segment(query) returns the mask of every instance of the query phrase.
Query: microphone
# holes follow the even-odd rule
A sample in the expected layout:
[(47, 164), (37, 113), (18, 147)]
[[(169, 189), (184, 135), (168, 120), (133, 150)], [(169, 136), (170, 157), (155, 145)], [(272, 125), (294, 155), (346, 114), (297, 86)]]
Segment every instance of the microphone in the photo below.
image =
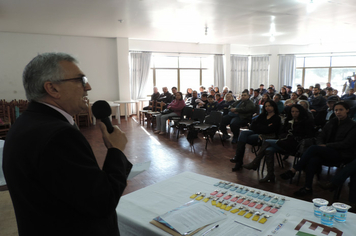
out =
[(112, 133), (114, 130), (114, 129), (110, 120), (109, 117), (112, 113), (110, 105), (104, 100), (97, 100), (92, 106), (92, 112), (96, 119), (100, 119), (106, 126), (108, 133)]

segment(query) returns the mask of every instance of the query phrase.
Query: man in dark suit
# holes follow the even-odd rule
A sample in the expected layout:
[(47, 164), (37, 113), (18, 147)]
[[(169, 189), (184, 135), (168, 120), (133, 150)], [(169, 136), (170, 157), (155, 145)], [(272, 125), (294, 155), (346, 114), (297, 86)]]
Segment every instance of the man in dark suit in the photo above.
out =
[(72, 116), (88, 109), (87, 105), (87, 93), (91, 88), (86, 77), (77, 65), (77, 60), (67, 54), (61, 53), (45, 53), (37, 56), (27, 65), (23, 73), (23, 82), (27, 97), (30, 102), (28, 109), (19, 117), (11, 128), (6, 139), (3, 156), (3, 167), (4, 173), (13, 203), (17, 221), (19, 236), (33, 235), (70, 236), (86, 235), (105, 236), (120, 236), (115, 208), (126, 186), (127, 177), (132, 166), (123, 153), (127, 140), (125, 135), (116, 125), (111, 135), (107, 132), (104, 124), (100, 123), (100, 127), (104, 142), (107, 148), (106, 158), (102, 169), (99, 167), (90, 145), (75, 125)]

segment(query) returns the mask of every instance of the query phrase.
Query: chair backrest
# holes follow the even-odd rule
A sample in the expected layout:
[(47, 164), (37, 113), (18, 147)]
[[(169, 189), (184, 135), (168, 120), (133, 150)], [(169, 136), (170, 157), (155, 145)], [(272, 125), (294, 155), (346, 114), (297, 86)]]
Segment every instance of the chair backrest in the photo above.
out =
[(220, 126), (220, 124), (222, 120), (223, 116), (223, 112), (219, 111), (213, 111), (209, 114), (211, 115), (206, 116), (204, 123), (207, 124), (215, 125)]
[(185, 106), (187, 107), (184, 107), (181, 113), (182, 118), (188, 119), (192, 118), (193, 114), (193, 108), (191, 107)]
[(194, 110), (192, 119), (196, 121), (200, 121), (202, 124), (205, 118), (205, 115), (206, 109), (202, 108), (195, 108)]
[(162, 107), (163, 107), (162, 103), (164, 102), (156, 102), (156, 105), (154, 111), (163, 111)]

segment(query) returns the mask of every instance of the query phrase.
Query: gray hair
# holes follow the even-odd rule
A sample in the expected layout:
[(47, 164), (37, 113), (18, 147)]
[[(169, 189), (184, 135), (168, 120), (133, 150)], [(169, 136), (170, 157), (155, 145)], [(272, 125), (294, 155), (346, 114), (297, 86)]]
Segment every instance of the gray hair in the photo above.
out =
[(27, 99), (30, 101), (39, 101), (48, 94), (44, 88), (44, 83), (49, 81), (52, 82), (58, 82), (64, 79), (64, 73), (63, 68), (58, 64), (62, 61), (72, 62), (77, 64), (78, 62), (75, 58), (68, 54), (64, 53), (44, 53), (38, 55), (29, 62), (26, 66), (23, 72), (23, 83), (26, 94)]

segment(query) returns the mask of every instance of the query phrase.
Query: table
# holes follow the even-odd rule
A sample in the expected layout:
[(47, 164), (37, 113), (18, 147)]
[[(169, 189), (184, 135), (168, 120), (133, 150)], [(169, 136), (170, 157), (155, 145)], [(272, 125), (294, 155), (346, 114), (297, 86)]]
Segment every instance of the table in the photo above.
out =
[(127, 122), (128, 116), (128, 105), (131, 103), (136, 103), (136, 109), (138, 113), (138, 104), (136, 100), (127, 101), (123, 101), (117, 100), (119, 101), (114, 101), (114, 103), (119, 104), (125, 104), (125, 119)]
[[(112, 120), (112, 115), (115, 115), (116, 119), (118, 119), (118, 124), (121, 124), (120, 115), (120, 104), (115, 103), (112, 101), (107, 101), (110, 106), (111, 107), (112, 113), (109, 118), (111, 122)], [(96, 123), (96, 119), (94, 115), (93, 116), (93, 125), (97, 124)], [(90, 106), (92, 106), (94, 103), (95, 102), (90, 102)]]
[(5, 141), (4, 140), (0, 140), (0, 186), (5, 185), (6, 185), (6, 182), (4, 176), (2, 167), (3, 157), (3, 149)]
[[(190, 197), (195, 192), (200, 191), (209, 194), (219, 187), (212, 186), (221, 180), (189, 172), (185, 172), (169, 179), (126, 195), (121, 198), (116, 210), (118, 215), (118, 219), (121, 235), (149, 236), (158, 235), (170, 235), (157, 227), (149, 223), (152, 219), (186, 203), (191, 200)], [(293, 229), (304, 219), (320, 223), (320, 218), (315, 217), (313, 213), (313, 204), (308, 202), (288, 197), (286, 197), (286, 201), (282, 208), (275, 214), (267, 213), (272, 216), (265, 224), (261, 224), (229, 212), (226, 212), (228, 219), (221, 223), (219, 227), (210, 233), (209, 236), (220, 236), (222, 230), (230, 224), (237, 224), (236, 221), (259, 228), (261, 231), (254, 235), (268, 235), (280, 223), (286, 218), (287, 221), (277, 235), (294, 235), (298, 232)], [(353, 235), (356, 230), (354, 223), (356, 219), (356, 215), (352, 213), (348, 213), (347, 220), (345, 223), (334, 223), (334, 227), (338, 228), (344, 232), (343, 236)], [(213, 226), (210, 225), (195, 235), (200, 235)], [(210, 200), (207, 204), (213, 207)], [(239, 226), (238, 231), (245, 226)], [(281, 197), (281, 195), (269, 193)]]

